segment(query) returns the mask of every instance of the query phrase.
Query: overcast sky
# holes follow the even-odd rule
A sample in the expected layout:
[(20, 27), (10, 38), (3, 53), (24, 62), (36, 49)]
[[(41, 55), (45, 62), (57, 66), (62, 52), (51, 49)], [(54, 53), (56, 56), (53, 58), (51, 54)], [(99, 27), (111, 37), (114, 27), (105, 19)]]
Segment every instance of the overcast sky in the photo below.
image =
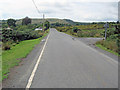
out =
[(42, 14), (44, 13), (46, 18), (54, 18), (67, 19), (71, 19), (71, 20), (83, 22), (84, 21), (90, 22), (91, 21), (117, 21), (118, 19), (118, 1), (120, 0), (34, 0), (38, 8), (39, 8), (40, 14), (37, 11), (32, 1), (33, 0), (0, 0), (0, 19), (6, 19), (11, 18), (18, 19), (23, 18), (27, 16), (31, 18), (42, 18)]

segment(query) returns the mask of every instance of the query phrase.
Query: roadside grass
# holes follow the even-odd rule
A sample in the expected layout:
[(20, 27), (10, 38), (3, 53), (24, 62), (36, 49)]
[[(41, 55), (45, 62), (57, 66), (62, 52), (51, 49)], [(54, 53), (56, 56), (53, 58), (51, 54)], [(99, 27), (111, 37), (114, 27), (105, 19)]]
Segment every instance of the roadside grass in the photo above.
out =
[(96, 44), (96, 46), (104, 50), (114, 54), (115, 55), (120, 56), (118, 53), (106, 48), (106, 47), (103, 46), (99, 44)]
[(10, 72), (10, 68), (14, 67), (15, 66), (19, 65), (19, 63), (21, 60), (21, 58), (25, 58), (32, 50), (35, 46), (36, 45), (40, 43), (40, 41), (49, 33), (45, 33), (43, 36), (37, 39), (28, 40), (22, 41), (18, 44), (14, 46), (12, 46), (10, 50), (3, 51), (2, 54), (2, 79), (0, 79), (0, 81), (1, 81), (6, 78), (8, 77), (8, 73)]

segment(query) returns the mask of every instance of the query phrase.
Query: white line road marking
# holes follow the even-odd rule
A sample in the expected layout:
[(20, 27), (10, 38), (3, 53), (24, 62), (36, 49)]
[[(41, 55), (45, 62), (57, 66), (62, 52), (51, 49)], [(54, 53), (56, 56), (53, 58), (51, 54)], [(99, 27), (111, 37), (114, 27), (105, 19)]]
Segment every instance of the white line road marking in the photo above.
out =
[(42, 50), (38, 59), (32, 72), (27, 84), (26, 89), (28, 90), (29, 89), (31, 85), (36, 71), (39, 64), (44, 51), (46, 45), (49, 37), (49, 34), (48, 36)]

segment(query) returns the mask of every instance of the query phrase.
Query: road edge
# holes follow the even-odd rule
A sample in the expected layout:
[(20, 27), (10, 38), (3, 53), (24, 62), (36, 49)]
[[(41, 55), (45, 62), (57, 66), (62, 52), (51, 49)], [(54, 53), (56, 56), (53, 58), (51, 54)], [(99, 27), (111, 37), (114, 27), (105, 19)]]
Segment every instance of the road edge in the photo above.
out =
[(31, 85), (36, 72), (38, 66), (40, 62), (42, 56), (45, 48), (50, 34), (48, 34), (46, 41), (43, 47), (41, 52), (35, 65), (33, 70), (32, 71), (32, 72), (28, 81), (27, 86), (26, 84), (26, 89), (29, 89)]

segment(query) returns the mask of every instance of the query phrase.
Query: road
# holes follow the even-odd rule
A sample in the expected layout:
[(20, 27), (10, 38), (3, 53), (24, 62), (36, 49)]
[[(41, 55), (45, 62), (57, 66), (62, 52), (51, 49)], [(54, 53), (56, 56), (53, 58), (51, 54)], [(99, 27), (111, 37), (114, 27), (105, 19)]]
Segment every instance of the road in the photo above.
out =
[[(42, 56), (40, 59), (40, 61), (31, 81), (30, 89), (31, 88), (118, 88), (118, 65), (117, 61), (102, 53), (89, 46), (81, 41), (77, 39), (73, 39), (72, 36), (66, 34), (58, 31), (54, 29), (50, 29), (50, 32), (48, 36), (49, 36), (45, 43), (46, 43), (46, 46), (43, 43), (38, 46), (29, 54), (25, 60), (23, 60), (21, 65), (14, 69), (13, 69), (9, 75), (9, 78), (3, 82), (3, 87), (6, 88), (24, 88), (29, 84), (28, 80), (30, 79), (32, 71), (36, 65), (36, 63), (43, 50)], [(45, 46), (44, 51), (40, 46), (44, 47)]]
[(86, 45), (78, 40), (75, 39), (74, 41), (71, 37), (71, 36), (65, 34), (57, 31), (55, 29), (51, 29), (50, 32), (48, 40), (42, 57), (38, 67), (35, 74), (34, 78), (32, 82), (31, 88), (117, 88), (118, 86), (118, 65), (116, 61), (115, 61), (111, 58), (101, 53)]
[[(100, 48), (95, 45), (96, 42), (104, 39), (102, 38), (88, 38), (90, 37), (86, 38), (87, 37), (83, 38), (85, 37), (81, 38), (82, 37), (78, 38), (75, 38), (81, 41), (87, 45), (91, 47), (104, 54), (112, 58), (117, 61), (118, 61), (118, 56), (111, 53)], [(120, 57), (119, 56), (119, 58), (120, 58)]]

